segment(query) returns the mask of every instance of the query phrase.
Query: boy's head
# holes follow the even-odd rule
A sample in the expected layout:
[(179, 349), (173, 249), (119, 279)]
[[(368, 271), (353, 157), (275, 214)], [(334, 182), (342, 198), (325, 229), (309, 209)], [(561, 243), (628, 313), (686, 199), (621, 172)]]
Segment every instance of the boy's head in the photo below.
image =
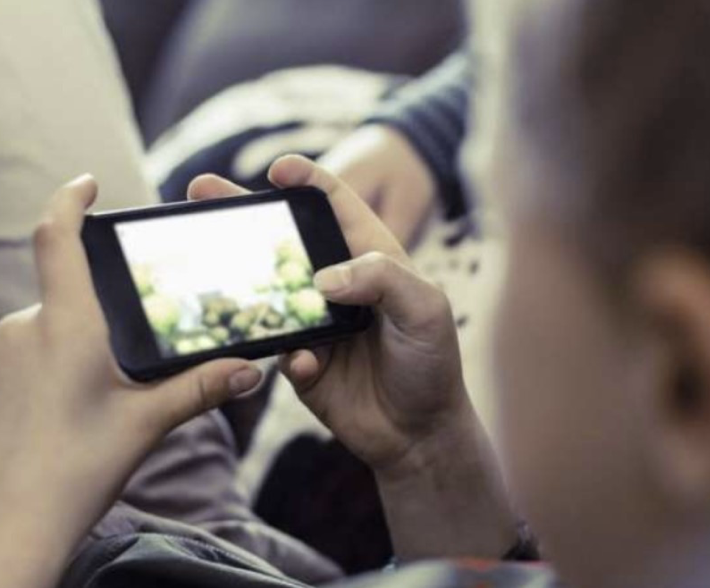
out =
[[(482, 164), (479, 169), (485, 200), (504, 211), (508, 263), (495, 332), (495, 370), (504, 454), (512, 493), (562, 572), (576, 586), (707, 586), (710, 548), (710, 63), (710, 2), (703, 0), (510, 0), (505, 50), (492, 52), (498, 64), (485, 64), (477, 118), (485, 132)], [(492, 22), (484, 16), (477, 25)]]

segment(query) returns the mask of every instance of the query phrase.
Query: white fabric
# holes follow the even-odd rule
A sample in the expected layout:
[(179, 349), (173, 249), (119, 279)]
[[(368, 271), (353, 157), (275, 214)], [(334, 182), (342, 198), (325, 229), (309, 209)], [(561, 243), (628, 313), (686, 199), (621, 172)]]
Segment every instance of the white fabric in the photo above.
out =
[(64, 182), (85, 172), (93, 173), (100, 183), (98, 210), (131, 207), (156, 202), (157, 195), (142, 173), (142, 147), (117, 62), (96, 3), (92, 0), (0, 0), (0, 176), (0, 315), (32, 303), (38, 298), (31, 261), (30, 235), (50, 195)]
[(324, 65), (296, 68), (270, 73), (252, 82), (241, 83), (224, 90), (206, 101), (172, 127), (152, 145), (147, 158), (147, 169), (156, 185), (163, 184), (174, 170), (199, 152), (250, 130), (262, 128), (279, 130), (253, 140), (234, 157), (232, 173), (238, 178), (255, 177), (272, 162), (285, 152), (313, 153), (324, 152), (346, 136), (369, 115), (377, 102), (393, 84), (394, 77), (345, 67)]

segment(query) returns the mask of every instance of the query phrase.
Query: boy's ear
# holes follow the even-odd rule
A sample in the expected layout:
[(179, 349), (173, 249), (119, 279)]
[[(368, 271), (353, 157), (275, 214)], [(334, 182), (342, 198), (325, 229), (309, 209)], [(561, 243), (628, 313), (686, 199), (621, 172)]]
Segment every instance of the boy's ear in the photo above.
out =
[(645, 322), (651, 326), (652, 336), (660, 342), (661, 359), (643, 399), (648, 426), (646, 443), (652, 475), (657, 478), (658, 488), (681, 509), (704, 509), (710, 511), (710, 262), (687, 251), (668, 251), (649, 255), (637, 268), (631, 282), (632, 297)]

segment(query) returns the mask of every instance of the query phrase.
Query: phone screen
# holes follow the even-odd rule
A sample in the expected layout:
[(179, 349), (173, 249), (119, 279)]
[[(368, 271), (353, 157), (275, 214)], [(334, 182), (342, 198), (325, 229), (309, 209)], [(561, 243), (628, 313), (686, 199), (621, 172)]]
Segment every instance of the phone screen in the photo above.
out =
[(333, 324), (327, 302), (313, 286), (313, 268), (289, 205), (285, 202), (268, 203), (150, 219), (128, 221), (115, 224), (117, 237), (145, 314), (163, 358), (187, 355), (245, 342), (269, 338)]

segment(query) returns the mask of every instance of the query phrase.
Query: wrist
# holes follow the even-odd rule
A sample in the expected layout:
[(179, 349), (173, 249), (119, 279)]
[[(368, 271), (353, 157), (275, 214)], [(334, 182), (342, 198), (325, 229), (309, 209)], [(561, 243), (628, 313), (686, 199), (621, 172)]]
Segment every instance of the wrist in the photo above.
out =
[(383, 484), (397, 484), (406, 483), (423, 475), (430, 475), (439, 470), (450, 470), (449, 456), (460, 455), (462, 451), (468, 452), (466, 461), (475, 460), (480, 438), (485, 437), (475, 412), (466, 395), (462, 406), (437, 419), (434, 427), (425, 433), (411, 440), (406, 450), (395, 459), (383, 462), (373, 467), (373, 471), (378, 481)]
[(501, 559), (517, 541), (517, 520), (509, 504), (494, 457), (484, 431), (471, 407), (445, 422), (437, 433), (418, 442), (398, 461), (374, 470), (398, 559), (405, 561), (436, 557), (473, 556), (486, 559)]
[[(11, 585), (17, 587), (48, 588), (56, 585), (72, 555), (75, 542), (68, 534), (68, 530), (61, 526), (63, 522), (43, 505), (23, 502), (8, 503), (0, 511), (0, 561), (3, 577)], [(51, 504), (51, 497), (46, 501)], [(46, 493), (51, 494), (51, 490)]]
[[(27, 462), (21, 467), (3, 467), (0, 473), (0, 551), (1, 567), (8, 575), (18, 579), (13, 586), (55, 586), (75, 551), (94, 521), (100, 517), (103, 511), (92, 493), (92, 485), (83, 483), (81, 477), (71, 478), (63, 474), (59, 476), (49, 461), (37, 459), (38, 468)], [(72, 468), (64, 461), (63, 466), (68, 472)]]

